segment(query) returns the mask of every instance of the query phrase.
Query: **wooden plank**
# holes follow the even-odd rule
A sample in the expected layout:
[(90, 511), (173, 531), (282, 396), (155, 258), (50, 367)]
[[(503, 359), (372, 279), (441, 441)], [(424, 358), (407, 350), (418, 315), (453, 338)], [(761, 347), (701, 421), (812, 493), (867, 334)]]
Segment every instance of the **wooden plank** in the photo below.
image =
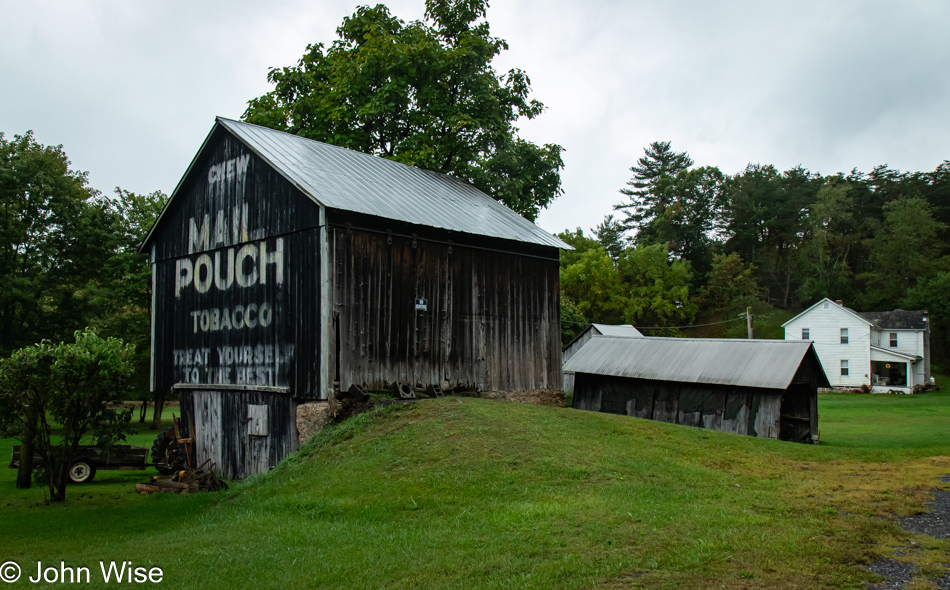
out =
[[(316, 368), (317, 377), (319, 385), (316, 398), (321, 399), (328, 399), (332, 394), (331, 389), (330, 352), (332, 343), (331, 324), (332, 292), (332, 283), (330, 279), (330, 234), (327, 227), (326, 208), (321, 206), (319, 212), (319, 279), (318, 283), (319, 287), (318, 303), (320, 311), (320, 333), (319, 362)], [(307, 374), (300, 377), (307, 378)]]
[(754, 429), (757, 437), (770, 438), (777, 439), (779, 435), (781, 412), (781, 395), (761, 394), (760, 397), (757, 411), (754, 417)]
[(269, 434), (268, 423), (268, 405), (247, 404), (247, 418), (248, 422), (247, 427), (249, 436), (266, 436)]
[(744, 394), (740, 394), (741, 400), (741, 405), (737, 414), (736, 419), (735, 432), (738, 434), (745, 435), (749, 434), (749, 425), (750, 409), (748, 395), (743, 393)]
[(207, 460), (222, 465), (222, 392), (212, 391), (194, 391), (192, 395), (194, 407), (193, 419), (196, 431), (193, 435), (195, 439), (195, 453), (196, 459), (199, 464)]

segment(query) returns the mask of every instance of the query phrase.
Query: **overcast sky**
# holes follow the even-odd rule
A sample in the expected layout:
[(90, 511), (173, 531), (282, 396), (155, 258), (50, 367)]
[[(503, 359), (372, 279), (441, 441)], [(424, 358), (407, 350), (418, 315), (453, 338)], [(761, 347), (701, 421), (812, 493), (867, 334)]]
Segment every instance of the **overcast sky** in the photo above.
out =
[[(538, 220), (549, 231), (595, 226), (611, 209), (644, 147), (655, 140), (671, 141), (674, 149), (689, 152), (698, 165), (716, 165), (730, 175), (754, 161), (784, 170), (797, 165), (825, 174), (886, 164), (901, 170), (932, 170), (950, 156), (950, 3), (945, 0), (885, 2), (861, 1), (632, 1), (496, 0), (487, 13), (493, 34), (509, 41), (510, 49), (495, 62), (499, 72), (518, 66), (530, 75), (534, 96), (548, 107), (539, 119), (521, 124), (522, 136), (537, 143), (556, 143), (565, 147), (564, 193)], [(239, 119), (249, 99), (268, 92), (267, 69), (296, 63), (309, 42), (333, 42), (336, 27), (358, 4), (331, 0), (209, 1), (86, 1), (0, 0), (0, 130), (8, 137), (32, 129), (42, 144), (62, 144), (75, 169), (89, 172), (91, 186), (109, 194), (117, 186), (137, 192), (172, 191), (218, 115)], [(423, 17), (424, 0), (387, 1), (392, 13), (406, 21)]]

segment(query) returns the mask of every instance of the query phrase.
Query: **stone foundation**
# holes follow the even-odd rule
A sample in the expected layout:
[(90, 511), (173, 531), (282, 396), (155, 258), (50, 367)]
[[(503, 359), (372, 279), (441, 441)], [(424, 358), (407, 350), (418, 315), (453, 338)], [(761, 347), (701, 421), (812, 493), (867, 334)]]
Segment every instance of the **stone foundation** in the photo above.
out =
[(312, 402), (302, 403), (297, 406), (296, 417), (296, 422), (300, 446), (331, 422), (333, 418), (329, 402), (325, 401), (314, 401)]

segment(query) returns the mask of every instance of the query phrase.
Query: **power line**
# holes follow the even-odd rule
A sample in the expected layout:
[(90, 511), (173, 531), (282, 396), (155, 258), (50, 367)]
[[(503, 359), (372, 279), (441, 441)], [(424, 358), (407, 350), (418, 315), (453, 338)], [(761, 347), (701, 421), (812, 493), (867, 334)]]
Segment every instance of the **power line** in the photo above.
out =
[(703, 327), (723, 324), (738, 321), (746, 321), (745, 313), (742, 316), (728, 320), (717, 322), (702, 324), (682, 326), (670, 326), (648, 327), (634, 327), (639, 330), (650, 330), (673, 329), (681, 329)]

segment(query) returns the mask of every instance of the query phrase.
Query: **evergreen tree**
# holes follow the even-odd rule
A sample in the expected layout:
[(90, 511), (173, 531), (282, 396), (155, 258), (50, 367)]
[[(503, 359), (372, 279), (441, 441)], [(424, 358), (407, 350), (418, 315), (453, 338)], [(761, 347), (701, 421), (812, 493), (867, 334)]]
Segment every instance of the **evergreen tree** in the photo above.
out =
[(637, 165), (630, 168), (634, 178), (627, 182), (628, 188), (619, 189), (622, 194), (630, 198), (616, 205), (613, 209), (624, 212), (625, 217), (620, 221), (625, 229), (632, 229), (639, 232), (653, 220), (665, 205), (656, 185), (664, 177), (675, 177), (678, 173), (689, 169), (694, 163), (686, 152), (678, 153), (673, 151), (670, 142), (655, 141), (644, 149), (644, 155), (637, 160)]
[(602, 222), (593, 230), (599, 244), (606, 249), (611, 258), (616, 261), (619, 257), (624, 248), (623, 239), (625, 230), (622, 224), (614, 218), (613, 214), (606, 216)]

